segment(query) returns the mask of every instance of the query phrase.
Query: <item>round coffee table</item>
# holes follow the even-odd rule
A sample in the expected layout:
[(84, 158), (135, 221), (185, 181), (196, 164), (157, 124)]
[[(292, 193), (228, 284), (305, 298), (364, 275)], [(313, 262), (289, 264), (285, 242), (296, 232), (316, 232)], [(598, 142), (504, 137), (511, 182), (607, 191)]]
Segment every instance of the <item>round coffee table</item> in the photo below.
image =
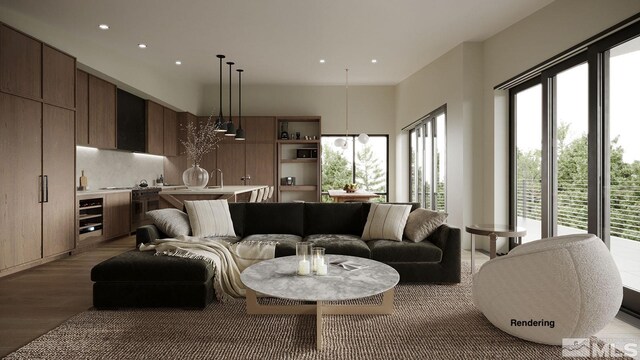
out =
[[(247, 314), (297, 314), (316, 315), (317, 324), (316, 331), (317, 350), (322, 348), (322, 314), (392, 314), (393, 310), (394, 287), (399, 281), (398, 271), (387, 265), (370, 259), (341, 255), (327, 255), (325, 260), (328, 264), (328, 274), (324, 276), (300, 276), (296, 274), (297, 260), (295, 256), (282, 257), (260, 262), (249, 267), (241, 275), (241, 279), (247, 288)], [(284, 305), (264, 305), (258, 303), (256, 293), (284, 299), (314, 302), (316, 304)], [(383, 293), (382, 303), (370, 305), (352, 305), (326, 304), (327, 301), (341, 301), (362, 298), (375, 295)], [(350, 261), (367, 267), (355, 270), (346, 270), (337, 265), (332, 265), (338, 261)]]

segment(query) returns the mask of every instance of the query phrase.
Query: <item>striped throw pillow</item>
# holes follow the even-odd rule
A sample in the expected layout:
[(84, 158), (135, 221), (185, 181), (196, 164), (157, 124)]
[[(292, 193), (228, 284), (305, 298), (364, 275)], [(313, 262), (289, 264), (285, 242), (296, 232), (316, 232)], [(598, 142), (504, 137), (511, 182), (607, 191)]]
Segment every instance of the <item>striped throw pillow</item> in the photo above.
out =
[(374, 204), (371, 206), (362, 236), (362, 240), (367, 240), (384, 239), (389, 240), (402, 241), (403, 231), (411, 209), (411, 205)]
[(193, 236), (197, 237), (220, 236), (236, 236), (231, 217), (227, 200), (203, 200), (199, 201), (185, 201), (185, 206), (188, 214)]

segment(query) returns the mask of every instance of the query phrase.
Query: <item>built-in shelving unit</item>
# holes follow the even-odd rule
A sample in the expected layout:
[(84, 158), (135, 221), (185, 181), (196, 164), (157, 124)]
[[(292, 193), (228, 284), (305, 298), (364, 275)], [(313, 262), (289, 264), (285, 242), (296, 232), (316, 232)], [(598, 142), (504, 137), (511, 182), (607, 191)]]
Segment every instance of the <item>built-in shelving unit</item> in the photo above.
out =
[[(316, 202), (320, 201), (321, 161), (321, 144), (320, 140), (321, 128), (321, 118), (317, 115), (307, 117), (277, 117), (277, 137), (278, 177), (277, 194), (279, 202), (290, 202), (297, 201)], [(285, 134), (287, 138), (283, 138)]]
[(87, 198), (83, 197), (78, 199), (78, 231), (79, 241), (84, 241), (90, 239), (100, 239), (103, 237), (104, 221), (104, 197), (100, 196)]

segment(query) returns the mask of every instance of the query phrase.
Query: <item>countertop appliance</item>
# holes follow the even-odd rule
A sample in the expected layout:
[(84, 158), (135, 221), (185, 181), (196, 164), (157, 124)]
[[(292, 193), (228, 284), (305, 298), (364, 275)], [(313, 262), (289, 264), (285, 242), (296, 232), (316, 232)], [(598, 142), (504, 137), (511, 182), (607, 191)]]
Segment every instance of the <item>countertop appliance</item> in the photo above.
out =
[(151, 224), (154, 222), (145, 214), (148, 211), (159, 209), (159, 193), (162, 188), (154, 187), (149, 187), (143, 188), (137, 187), (132, 189), (131, 198), (132, 198), (131, 205), (131, 232), (135, 232), (139, 226)]

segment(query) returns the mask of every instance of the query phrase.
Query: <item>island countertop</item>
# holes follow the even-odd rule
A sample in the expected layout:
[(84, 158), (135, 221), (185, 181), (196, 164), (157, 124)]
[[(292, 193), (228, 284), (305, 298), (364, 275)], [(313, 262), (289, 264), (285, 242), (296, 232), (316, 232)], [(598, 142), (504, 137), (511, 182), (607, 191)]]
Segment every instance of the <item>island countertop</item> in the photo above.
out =
[(223, 187), (207, 187), (203, 189), (192, 190), (187, 188), (167, 189), (163, 189), (160, 194), (173, 195), (236, 195), (249, 192), (263, 188), (267, 188), (267, 185), (228, 185)]

